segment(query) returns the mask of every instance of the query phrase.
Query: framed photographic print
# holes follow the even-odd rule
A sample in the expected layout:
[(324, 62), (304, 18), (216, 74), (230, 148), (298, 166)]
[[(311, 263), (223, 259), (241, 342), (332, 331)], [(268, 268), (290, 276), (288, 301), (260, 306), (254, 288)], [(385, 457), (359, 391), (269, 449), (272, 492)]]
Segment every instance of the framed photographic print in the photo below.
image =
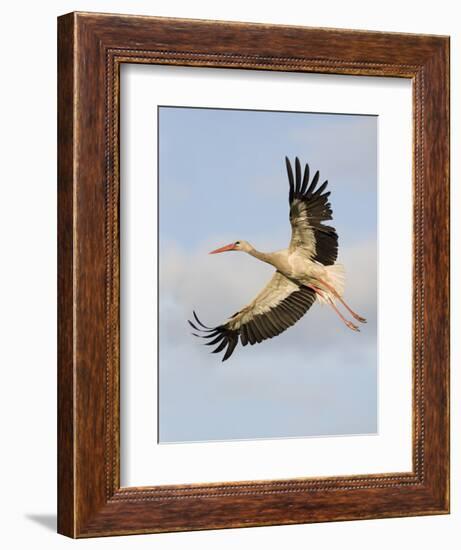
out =
[(71, 13), (58, 19), (59, 114), (58, 213), (59, 226), (58, 433), (58, 532), (80, 537), (449, 513), (449, 42), (447, 37), (84, 13)]

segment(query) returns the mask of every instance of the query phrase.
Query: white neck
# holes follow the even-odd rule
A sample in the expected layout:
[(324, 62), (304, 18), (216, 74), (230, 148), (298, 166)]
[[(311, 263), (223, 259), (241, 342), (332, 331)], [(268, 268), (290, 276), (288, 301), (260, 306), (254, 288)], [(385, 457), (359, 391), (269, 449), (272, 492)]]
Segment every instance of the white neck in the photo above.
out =
[(271, 265), (274, 265), (274, 259), (272, 253), (267, 253), (261, 252), (257, 250), (253, 247), (252, 249), (248, 251), (248, 254), (262, 261)]

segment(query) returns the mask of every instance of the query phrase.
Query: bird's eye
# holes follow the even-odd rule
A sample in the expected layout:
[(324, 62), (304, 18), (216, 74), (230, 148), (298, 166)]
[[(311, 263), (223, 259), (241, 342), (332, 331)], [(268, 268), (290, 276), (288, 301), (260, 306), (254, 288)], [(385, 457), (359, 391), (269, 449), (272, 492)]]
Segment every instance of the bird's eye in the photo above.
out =
[(240, 241), (238, 241), (234, 243), (236, 244), (234, 245), (239, 245), (240, 243)]

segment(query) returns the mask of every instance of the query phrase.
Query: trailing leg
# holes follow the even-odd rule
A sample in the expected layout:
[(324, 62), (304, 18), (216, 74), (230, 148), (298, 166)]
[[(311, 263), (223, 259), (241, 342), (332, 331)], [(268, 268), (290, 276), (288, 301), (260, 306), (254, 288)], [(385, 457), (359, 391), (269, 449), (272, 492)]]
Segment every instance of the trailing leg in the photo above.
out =
[(333, 309), (349, 329), (359, 332), (360, 332), (360, 329), (354, 324), (350, 321), (345, 318), (341, 313), (334, 303), (333, 300), (329, 299), (329, 303)]
[(321, 283), (334, 295), (336, 299), (338, 299), (354, 318), (358, 321), (362, 323), (366, 323), (366, 319), (362, 317), (352, 310), (350, 307), (330, 284), (322, 280)]

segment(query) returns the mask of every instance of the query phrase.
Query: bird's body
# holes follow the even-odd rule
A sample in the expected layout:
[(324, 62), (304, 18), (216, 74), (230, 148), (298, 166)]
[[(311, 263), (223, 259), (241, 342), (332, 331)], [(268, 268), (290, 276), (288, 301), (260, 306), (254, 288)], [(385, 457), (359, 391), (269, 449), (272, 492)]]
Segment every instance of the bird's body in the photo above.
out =
[(254, 300), (233, 315), (223, 324), (213, 328), (208, 327), (202, 323), (194, 312), (195, 322), (189, 321), (198, 336), (208, 339), (207, 345), (218, 345), (213, 354), (226, 349), (223, 360), (227, 360), (232, 354), (239, 340), (243, 346), (258, 343), (279, 334), (297, 322), (308, 310), (316, 300), (330, 305), (349, 328), (358, 332), (358, 327), (344, 317), (337, 307), (336, 302), (340, 302), (357, 321), (365, 323), (365, 319), (356, 314), (343, 299), (345, 277), (343, 265), (336, 263), (338, 251), (338, 237), (335, 229), (322, 223), (332, 219), (332, 210), (328, 198), (330, 193), (325, 191), (328, 182), (324, 182), (318, 189), (319, 172), (317, 171), (309, 185), (309, 168), (306, 164), (303, 176), (298, 158), (296, 158), (295, 166), (296, 180), (294, 177), (290, 162), (286, 159), (289, 183), (290, 222), (292, 227), (292, 237), (288, 248), (268, 253), (259, 251), (246, 241), (237, 241), (213, 251), (212, 254), (232, 250), (245, 252), (259, 260), (272, 265), (276, 270), (272, 278)]
[(260, 252), (245, 241), (240, 241), (241, 245), (245, 246), (244, 250), (250, 255), (262, 261), (271, 265), (280, 273), (290, 280), (296, 282), (301, 285), (314, 286), (323, 292), (316, 297), (323, 299), (323, 295), (328, 295), (334, 300), (336, 299), (331, 290), (324, 285), (325, 282), (335, 289), (341, 297), (344, 290), (344, 269), (342, 264), (335, 263), (330, 266), (326, 266), (316, 261), (311, 260), (303, 251), (297, 248), (292, 251), (288, 248), (268, 253)]

